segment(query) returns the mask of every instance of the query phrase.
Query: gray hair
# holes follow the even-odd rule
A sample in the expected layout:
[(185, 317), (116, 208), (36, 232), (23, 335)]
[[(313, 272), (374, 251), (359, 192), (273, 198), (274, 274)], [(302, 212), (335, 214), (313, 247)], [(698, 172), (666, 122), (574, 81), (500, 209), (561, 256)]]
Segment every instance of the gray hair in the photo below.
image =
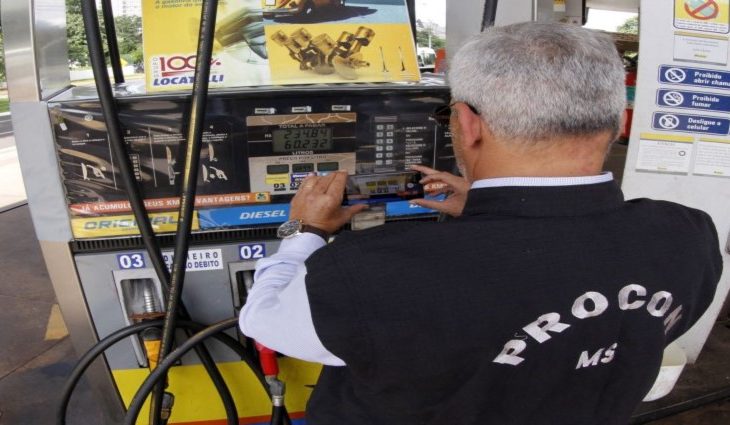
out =
[(453, 100), (467, 103), (475, 108), (496, 137), (531, 143), (556, 137), (590, 135), (610, 130), (614, 137), (618, 135), (622, 114), (626, 104), (625, 75), (622, 61), (610, 37), (599, 32), (565, 24), (539, 23), (521, 23), (502, 27), (493, 27), (469, 41), (457, 52), (450, 65), (449, 79)]

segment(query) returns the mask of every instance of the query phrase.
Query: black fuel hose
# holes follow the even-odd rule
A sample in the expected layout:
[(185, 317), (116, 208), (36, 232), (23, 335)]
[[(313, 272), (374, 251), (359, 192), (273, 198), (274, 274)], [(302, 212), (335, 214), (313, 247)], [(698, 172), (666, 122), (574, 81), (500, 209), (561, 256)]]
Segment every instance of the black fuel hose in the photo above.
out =
[[(194, 212), (194, 203), (196, 192), (200, 151), (202, 146), (203, 128), (207, 104), (207, 100), (218, 0), (202, 0), (200, 25), (196, 57), (195, 74), (191, 103), (187, 125), (185, 163), (183, 173), (178, 225), (175, 240), (174, 254), (167, 305), (160, 349), (161, 362), (170, 352), (174, 341), (175, 323), (178, 318), (178, 310), (183, 290), (188, 250)], [(155, 420), (161, 415), (165, 381), (160, 381), (156, 387), (152, 397), (150, 412), (153, 425), (157, 425), (159, 421)]]
[(96, 6), (94, 0), (83, 0), (81, 4), (89, 55), (108, 135), (113, 153), (119, 165), (119, 174), (129, 197), (130, 204), (145, 247), (147, 250), (156, 273), (162, 282), (169, 282), (169, 274), (144, 206), (144, 203), (132, 171), (133, 169), (129, 156), (126, 151), (116, 105), (104, 58)]
[[(239, 319), (234, 317), (210, 326), (194, 335), (172, 352), (163, 360), (158, 365), (150, 374), (141, 385), (131, 401), (123, 423), (125, 425), (134, 425), (136, 422), (146, 398), (156, 385), (164, 379), (167, 372), (172, 366), (194, 347), (205, 342), (205, 340), (223, 332), (228, 329), (237, 325)], [(285, 425), (292, 425), (286, 409), (282, 408), (281, 411)], [(249, 357), (242, 357), (253, 370), (259, 370), (251, 363)], [(267, 394), (271, 395), (267, 385), (265, 385)], [(257, 373), (257, 377), (261, 381), (263, 377)]]
[[(111, 347), (127, 337), (140, 333), (149, 328), (160, 328), (164, 320), (155, 320), (140, 323), (123, 328), (114, 332), (101, 340), (83, 355), (75, 366), (62, 390), (60, 402), (56, 411), (56, 425), (65, 425), (67, 412), (70, 399), (81, 378), (90, 365), (102, 354)], [(250, 358), (244, 347), (232, 337), (224, 333), (217, 333), (214, 337), (240, 356), (251, 369), (264, 388), (268, 393), (268, 388), (263, 373), (254, 360)], [(205, 329), (204, 325), (190, 321), (180, 321), (177, 326), (182, 329), (198, 332)]]
[[(112, 150), (117, 159), (119, 167), (119, 174), (128, 194), (132, 210), (144, 244), (156, 273), (164, 289), (169, 292), (170, 276), (162, 256), (160, 247), (156, 238), (145, 209), (143, 199), (133, 174), (133, 169), (125, 145), (118, 116), (116, 104), (106, 68), (101, 40), (97, 9), (94, 0), (83, 0), (81, 4), (83, 20), (91, 64)], [(211, 377), (225, 406), (229, 423), (237, 423), (237, 414), (232, 396), (214, 362), (204, 346), (200, 346), (196, 351), (207, 372)], [(183, 304), (179, 302), (179, 313), (185, 320), (190, 318)]]
[(111, 0), (101, 0), (102, 13), (104, 21), (104, 26), (107, 39), (107, 45), (111, 67), (113, 72), (115, 83), (119, 84), (125, 81), (121, 64), (120, 52), (119, 51), (118, 44)]
[(284, 406), (273, 406), (272, 411), (272, 415), (270, 425), (282, 425), (286, 423), (285, 421), (286, 415), (286, 411)]

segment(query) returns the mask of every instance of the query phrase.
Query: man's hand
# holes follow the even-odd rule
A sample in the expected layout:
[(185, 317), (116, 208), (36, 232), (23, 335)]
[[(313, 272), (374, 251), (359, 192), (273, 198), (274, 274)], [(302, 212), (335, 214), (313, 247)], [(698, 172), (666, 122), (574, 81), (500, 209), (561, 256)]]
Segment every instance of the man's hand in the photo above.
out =
[(302, 181), (298, 191), (291, 202), (290, 219), (300, 219), (304, 225), (314, 226), (331, 234), (338, 230), (356, 214), (367, 208), (367, 205), (357, 205), (345, 208), (341, 206), (347, 179), (347, 172), (338, 171), (324, 177), (310, 176)]
[(443, 201), (438, 201), (422, 199), (411, 200), (411, 203), (423, 207), (431, 209), (456, 217), (462, 214), (470, 187), (469, 183), (465, 178), (456, 176), (446, 172), (441, 172), (425, 166), (417, 165), (412, 165), (412, 169), (419, 172), (425, 176), (420, 182), (424, 187), (425, 192), (429, 195), (435, 196), (441, 194), (447, 194), (447, 199)]

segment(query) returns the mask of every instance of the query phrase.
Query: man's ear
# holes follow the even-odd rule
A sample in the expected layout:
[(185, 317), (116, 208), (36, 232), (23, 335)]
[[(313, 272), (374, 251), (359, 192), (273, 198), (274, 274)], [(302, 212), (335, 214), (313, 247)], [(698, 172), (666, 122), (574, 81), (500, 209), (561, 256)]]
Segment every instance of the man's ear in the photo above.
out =
[(482, 140), (482, 121), (480, 116), (472, 111), (470, 107), (461, 102), (457, 102), (453, 107), (456, 108), (457, 114), (457, 118), (460, 128), (461, 142), (464, 148), (472, 148)]

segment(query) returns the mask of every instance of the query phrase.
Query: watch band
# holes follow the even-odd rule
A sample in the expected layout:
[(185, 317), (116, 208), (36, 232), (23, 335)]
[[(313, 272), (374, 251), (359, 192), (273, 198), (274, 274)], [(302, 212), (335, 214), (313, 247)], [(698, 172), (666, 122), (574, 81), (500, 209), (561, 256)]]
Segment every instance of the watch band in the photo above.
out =
[(324, 230), (314, 226), (308, 225), (307, 226), (306, 224), (302, 226), (301, 232), (304, 233), (312, 233), (321, 237), (326, 241), (328, 241), (330, 237), (330, 234)]

